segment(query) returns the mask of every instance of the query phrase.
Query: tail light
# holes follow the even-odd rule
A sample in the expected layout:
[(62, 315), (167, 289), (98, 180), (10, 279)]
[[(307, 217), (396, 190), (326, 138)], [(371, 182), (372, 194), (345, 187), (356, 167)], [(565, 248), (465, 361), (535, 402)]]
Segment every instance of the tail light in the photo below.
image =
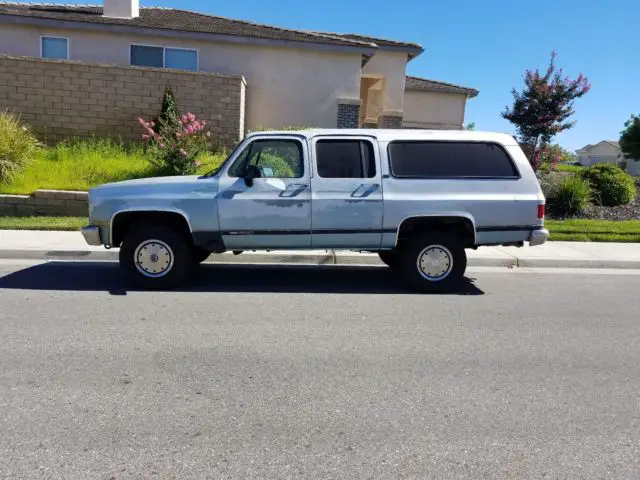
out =
[(545, 204), (539, 204), (537, 207), (537, 219), (542, 220), (544, 219), (545, 215)]

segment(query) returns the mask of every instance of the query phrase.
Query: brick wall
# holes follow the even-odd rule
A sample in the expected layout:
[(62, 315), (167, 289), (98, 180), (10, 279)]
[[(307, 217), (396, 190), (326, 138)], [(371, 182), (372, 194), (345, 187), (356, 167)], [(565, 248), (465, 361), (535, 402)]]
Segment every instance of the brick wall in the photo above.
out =
[(344, 99), (338, 99), (337, 122), (337, 128), (358, 128), (360, 113), (360, 100)]
[(383, 114), (379, 116), (379, 128), (386, 129), (398, 129), (403, 128), (402, 123), (403, 119), (403, 115), (393, 114)]
[(49, 60), (27, 57), (0, 56), (0, 111), (7, 109), (21, 114), (22, 119), (31, 125), (39, 136), (49, 143), (71, 136), (111, 136), (131, 140), (140, 138), (141, 130), (136, 120), (138, 116), (149, 118), (159, 113), (163, 91), (166, 86), (172, 86), (176, 95), (179, 109), (185, 113), (189, 111), (208, 122), (209, 129), (229, 146), (244, 136), (245, 82), (241, 76), (228, 76), (199, 72), (189, 72), (161, 69)]
[(31, 216), (35, 215), (56, 216), (88, 216), (88, 192), (61, 191), (49, 190), (37, 190), (31, 195), (0, 195), (0, 215), (11, 216)]

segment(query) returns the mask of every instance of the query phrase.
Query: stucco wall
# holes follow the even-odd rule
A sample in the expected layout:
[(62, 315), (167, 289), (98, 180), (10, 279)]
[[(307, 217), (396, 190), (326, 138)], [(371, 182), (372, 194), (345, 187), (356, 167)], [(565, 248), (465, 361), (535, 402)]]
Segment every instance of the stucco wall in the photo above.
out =
[(422, 128), (444, 128), (459, 129), (463, 127), (464, 121), (464, 114), (466, 102), (466, 96), (461, 94), (417, 91), (405, 91), (404, 114), (403, 124), (405, 127)]
[(367, 63), (362, 69), (362, 75), (375, 75), (385, 77), (382, 111), (402, 111), (404, 102), (404, 90), (406, 79), (406, 66), (408, 58), (406, 53), (378, 51)]
[(130, 43), (183, 48), (194, 48), (199, 50), (199, 66), (201, 71), (244, 76), (247, 81), (246, 104), (246, 122), (248, 130), (261, 126), (275, 128), (288, 125), (299, 125), (321, 127), (335, 127), (337, 119), (337, 101), (338, 97), (359, 99), (361, 56), (357, 53), (347, 53), (210, 42), (196, 40), (147, 36), (139, 36), (83, 30), (57, 30), (23, 26), (0, 25), (0, 52), (15, 55), (39, 56), (40, 35), (63, 36), (69, 38), (70, 59), (129, 65)]
[(627, 164), (627, 172), (632, 175), (636, 176), (640, 176), (640, 160), (636, 160), (628, 159), (630, 160), (626, 160)]

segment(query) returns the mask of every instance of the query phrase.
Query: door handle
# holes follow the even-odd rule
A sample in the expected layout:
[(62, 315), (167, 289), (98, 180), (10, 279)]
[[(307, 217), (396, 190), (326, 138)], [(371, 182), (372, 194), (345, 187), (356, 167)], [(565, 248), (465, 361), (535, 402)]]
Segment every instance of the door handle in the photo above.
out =
[(304, 184), (289, 184), (286, 189), (281, 192), (279, 196), (282, 197), (294, 197), (298, 195), (306, 189), (308, 188), (308, 185)]
[(368, 184), (362, 183), (358, 188), (352, 192), (351, 197), (355, 197), (360, 198), (365, 197), (369, 195), (375, 191), (379, 186), (378, 184)]

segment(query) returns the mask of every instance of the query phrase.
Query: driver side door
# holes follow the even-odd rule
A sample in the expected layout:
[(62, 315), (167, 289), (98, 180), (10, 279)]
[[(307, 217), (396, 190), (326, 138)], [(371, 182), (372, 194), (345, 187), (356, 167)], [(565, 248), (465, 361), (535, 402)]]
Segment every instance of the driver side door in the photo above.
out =
[[(221, 233), (227, 249), (306, 248), (311, 247), (311, 208), (310, 179), (307, 145), (300, 137), (274, 137), (264, 136), (251, 141), (221, 176), (219, 185), (218, 202), (218, 215)], [(245, 178), (247, 171), (252, 171), (259, 176), (246, 183)]]

